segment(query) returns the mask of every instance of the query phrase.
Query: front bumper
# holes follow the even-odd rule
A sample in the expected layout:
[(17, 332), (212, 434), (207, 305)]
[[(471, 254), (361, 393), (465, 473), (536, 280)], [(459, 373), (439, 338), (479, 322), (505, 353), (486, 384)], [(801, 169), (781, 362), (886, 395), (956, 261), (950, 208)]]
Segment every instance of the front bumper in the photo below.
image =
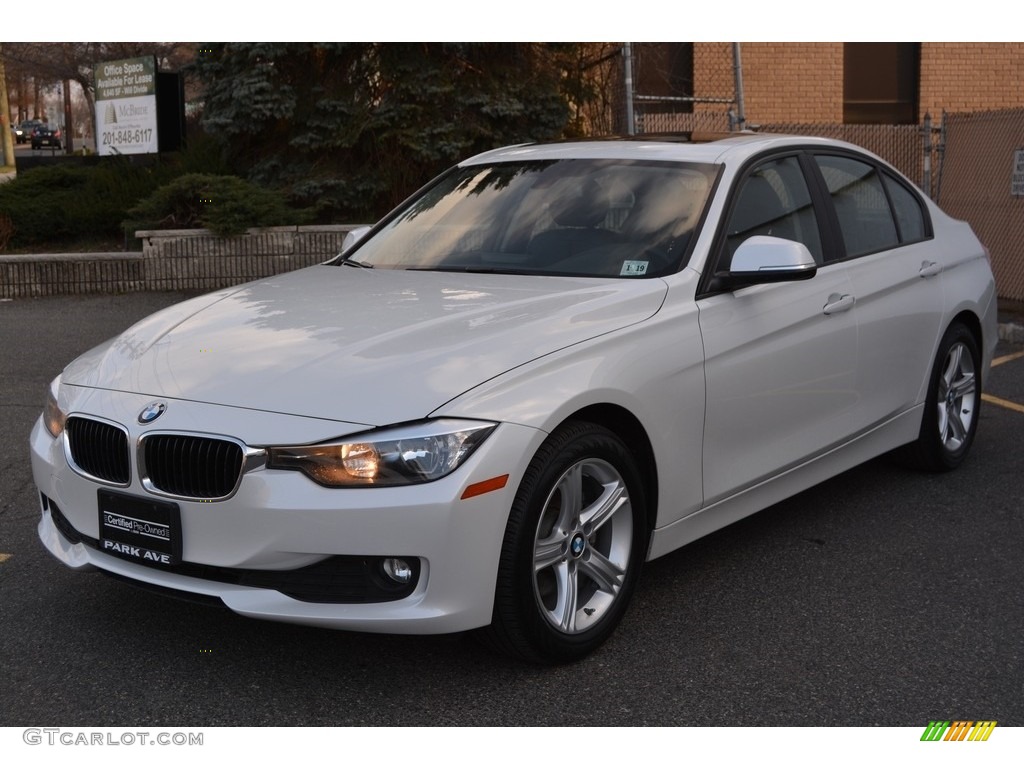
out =
[[(40, 492), (42, 513), (37, 532), (45, 547), (64, 564), (75, 569), (95, 568), (161, 589), (218, 599), (236, 613), (256, 618), (359, 631), (426, 634), (462, 631), (490, 623), (498, 561), (509, 510), (524, 469), (545, 436), (536, 429), (503, 423), (455, 473), (432, 483), (398, 488), (334, 489), (319, 486), (297, 471), (261, 469), (245, 474), (234, 497), (220, 502), (177, 500), (181, 517), (181, 569), (152, 566), (104, 552), (96, 545), (100, 533), (97, 491), (108, 486), (73, 472), (65, 457), (62, 441), (53, 439), (39, 419), (30, 436), (33, 477)], [(351, 601), (331, 602), (297, 599), (281, 591), (251, 584), (273, 583), (276, 576), (316, 572), (322, 580), (336, 562), (345, 566), (361, 560), (386, 557), (415, 558), (419, 577), (410, 595), (381, 602)], [(136, 442), (145, 429), (128, 422), (123, 413), (137, 413), (148, 398), (92, 392), (90, 413), (121, 422)], [(268, 433), (280, 433), (280, 416), (189, 403), (193, 415), (197, 408), (224, 412), (220, 422), (229, 427), (245, 423), (245, 435), (224, 431), (254, 446), (263, 420)], [(470, 484), (508, 474), (505, 488), (463, 500), (461, 495)], [(134, 465), (130, 484), (116, 491), (142, 498), (156, 498), (141, 486)], [(109, 401), (118, 396), (128, 400), (114, 408)], [(316, 424), (317, 439), (323, 439), (324, 424)]]

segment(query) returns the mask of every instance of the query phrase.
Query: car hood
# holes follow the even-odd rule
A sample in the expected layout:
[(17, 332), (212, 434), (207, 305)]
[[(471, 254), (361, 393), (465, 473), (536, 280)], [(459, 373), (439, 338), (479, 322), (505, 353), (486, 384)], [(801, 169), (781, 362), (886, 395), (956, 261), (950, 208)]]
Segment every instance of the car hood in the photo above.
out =
[(668, 286), (660, 279), (634, 280), (441, 273), (317, 266), (186, 301), (146, 318), (117, 337), (82, 356), (66, 368), (62, 380), (69, 384), (323, 418), (375, 426), (423, 418), (456, 396), (489, 379), (539, 357), (641, 321), (659, 311)]

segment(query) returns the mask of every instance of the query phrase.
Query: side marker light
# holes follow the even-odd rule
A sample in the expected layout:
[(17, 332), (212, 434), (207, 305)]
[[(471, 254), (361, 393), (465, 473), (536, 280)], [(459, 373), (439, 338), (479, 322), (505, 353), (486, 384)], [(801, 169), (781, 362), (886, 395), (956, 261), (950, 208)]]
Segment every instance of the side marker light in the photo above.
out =
[(461, 497), (462, 500), (481, 495), (504, 488), (510, 475), (506, 474), (501, 476), (496, 477), (469, 485), (465, 490)]

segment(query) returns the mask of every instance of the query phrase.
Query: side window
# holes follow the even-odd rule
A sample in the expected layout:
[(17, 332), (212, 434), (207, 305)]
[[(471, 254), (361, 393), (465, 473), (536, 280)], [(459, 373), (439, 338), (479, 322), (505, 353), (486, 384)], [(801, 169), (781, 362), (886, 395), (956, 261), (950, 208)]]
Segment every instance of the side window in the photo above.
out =
[(897, 246), (900, 242), (892, 212), (879, 175), (874, 166), (848, 157), (817, 155), (815, 159), (821, 171), (835, 208), (847, 256), (854, 257)]
[(895, 214), (900, 236), (900, 242), (904, 244), (915, 242), (925, 239), (927, 235), (924, 215), (919, 198), (901, 182), (888, 174), (884, 174), (885, 185), (890, 197)]
[(736, 202), (728, 223), (726, 233), (726, 267), (739, 245), (751, 236), (765, 235), (802, 242), (818, 262), (822, 261), (822, 249), (819, 229), (810, 194), (797, 155), (767, 161), (754, 168), (742, 182)]

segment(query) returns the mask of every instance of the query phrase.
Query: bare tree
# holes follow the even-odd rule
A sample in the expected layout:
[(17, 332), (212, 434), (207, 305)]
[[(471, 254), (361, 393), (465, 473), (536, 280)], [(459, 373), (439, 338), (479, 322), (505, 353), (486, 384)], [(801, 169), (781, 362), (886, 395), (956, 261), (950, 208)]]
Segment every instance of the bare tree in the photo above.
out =
[(566, 69), (566, 76), (573, 112), (572, 124), (575, 134), (582, 136), (607, 135), (615, 132), (623, 99), (622, 80), (622, 43), (581, 43), (574, 47), (572, 59)]

